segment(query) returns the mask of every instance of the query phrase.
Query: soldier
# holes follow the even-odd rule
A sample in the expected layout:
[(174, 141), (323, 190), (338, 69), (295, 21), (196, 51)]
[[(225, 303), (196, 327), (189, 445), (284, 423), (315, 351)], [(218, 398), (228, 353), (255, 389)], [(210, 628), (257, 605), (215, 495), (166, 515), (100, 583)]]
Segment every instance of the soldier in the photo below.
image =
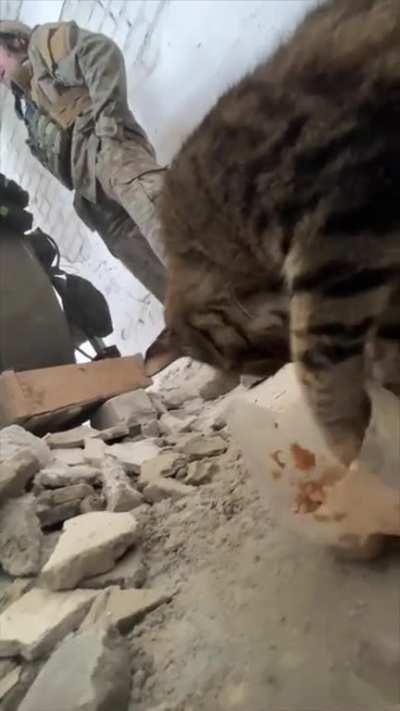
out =
[(144, 131), (136, 121), (128, 106), (126, 74), (123, 55), (115, 43), (105, 36), (78, 27), (74, 21), (40, 25), (32, 29), (18, 21), (1, 21), (0, 26), (0, 80), (13, 92), (17, 114), (25, 123), (28, 133), (28, 144), (33, 155), (68, 189), (75, 191), (74, 204), (77, 213), (89, 228), (98, 232), (111, 252), (162, 302), (164, 298), (166, 274), (157, 210), (157, 201), (161, 190), (164, 169), (157, 164), (154, 151)]

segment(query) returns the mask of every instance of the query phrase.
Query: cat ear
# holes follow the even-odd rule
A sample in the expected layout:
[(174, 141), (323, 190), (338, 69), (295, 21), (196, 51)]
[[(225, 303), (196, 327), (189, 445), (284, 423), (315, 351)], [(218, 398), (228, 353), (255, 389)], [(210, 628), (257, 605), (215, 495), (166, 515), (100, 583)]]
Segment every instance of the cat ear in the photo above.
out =
[(165, 368), (177, 359), (184, 355), (177, 343), (176, 339), (169, 329), (165, 328), (159, 335), (154, 342), (150, 345), (145, 354), (144, 365), (145, 374), (149, 377), (151, 377)]

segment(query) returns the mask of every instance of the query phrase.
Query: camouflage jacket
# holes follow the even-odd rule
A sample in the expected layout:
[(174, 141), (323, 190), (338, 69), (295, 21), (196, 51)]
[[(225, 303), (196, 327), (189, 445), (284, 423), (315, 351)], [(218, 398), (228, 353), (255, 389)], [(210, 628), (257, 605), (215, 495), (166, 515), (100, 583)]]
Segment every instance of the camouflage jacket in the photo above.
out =
[(96, 158), (101, 140), (107, 137), (121, 141), (129, 139), (139, 142), (154, 156), (153, 150), (144, 131), (136, 121), (128, 106), (126, 73), (123, 55), (115, 43), (105, 36), (80, 28), (73, 22), (38, 25), (33, 31), (28, 49), (31, 77), (32, 97), (36, 104), (59, 124), (63, 124), (62, 117), (74, 106), (78, 107), (73, 118), (71, 153), (71, 170), (73, 187), (92, 202), (96, 201)]

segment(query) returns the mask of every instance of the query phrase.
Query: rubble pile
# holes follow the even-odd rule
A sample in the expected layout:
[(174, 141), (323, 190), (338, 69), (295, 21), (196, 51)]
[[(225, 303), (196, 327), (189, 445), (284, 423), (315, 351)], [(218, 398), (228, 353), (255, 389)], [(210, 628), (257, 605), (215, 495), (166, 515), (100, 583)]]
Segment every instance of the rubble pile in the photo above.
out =
[(147, 586), (147, 570), (141, 516), (165, 499), (173, 502), (192, 496), (219, 475), (219, 457), (227, 451), (228, 437), (221, 416), (204, 417), (202, 397), (177, 398), (174, 390), (169, 398), (143, 389), (112, 398), (94, 413), (91, 423), (39, 438), (15, 424), (0, 430), (0, 567), (0, 651), (0, 707), (6, 711), (74, 711), (83, 708), (92, 710), (108, 708), (128, 709), (135, 692), (130, 649), (126, 636), (143, 617), (154, 609), (171, 602), (175, 592)]

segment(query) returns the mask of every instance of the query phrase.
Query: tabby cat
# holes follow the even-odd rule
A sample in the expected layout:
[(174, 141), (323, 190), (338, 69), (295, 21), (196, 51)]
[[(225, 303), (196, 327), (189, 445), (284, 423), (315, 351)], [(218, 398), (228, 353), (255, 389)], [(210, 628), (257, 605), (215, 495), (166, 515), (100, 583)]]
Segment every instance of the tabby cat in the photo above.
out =
[(357, 455), (371, 413), (365, 388), (369, 356), (385, 366), (387, 386), (400, 381), (400, 41), (400, 0), (330, 0), (312, 10), (288, 41), (278, 48), (272, 57), (223, 95), (181, 148), (167, 176), (160, 210), (169, 265), (169, 290), (165, 314), (168, 329), (178, 351), (226, 370), (267, 375), (293, 359), (307, 399), (332, 451), (346, 464)]

